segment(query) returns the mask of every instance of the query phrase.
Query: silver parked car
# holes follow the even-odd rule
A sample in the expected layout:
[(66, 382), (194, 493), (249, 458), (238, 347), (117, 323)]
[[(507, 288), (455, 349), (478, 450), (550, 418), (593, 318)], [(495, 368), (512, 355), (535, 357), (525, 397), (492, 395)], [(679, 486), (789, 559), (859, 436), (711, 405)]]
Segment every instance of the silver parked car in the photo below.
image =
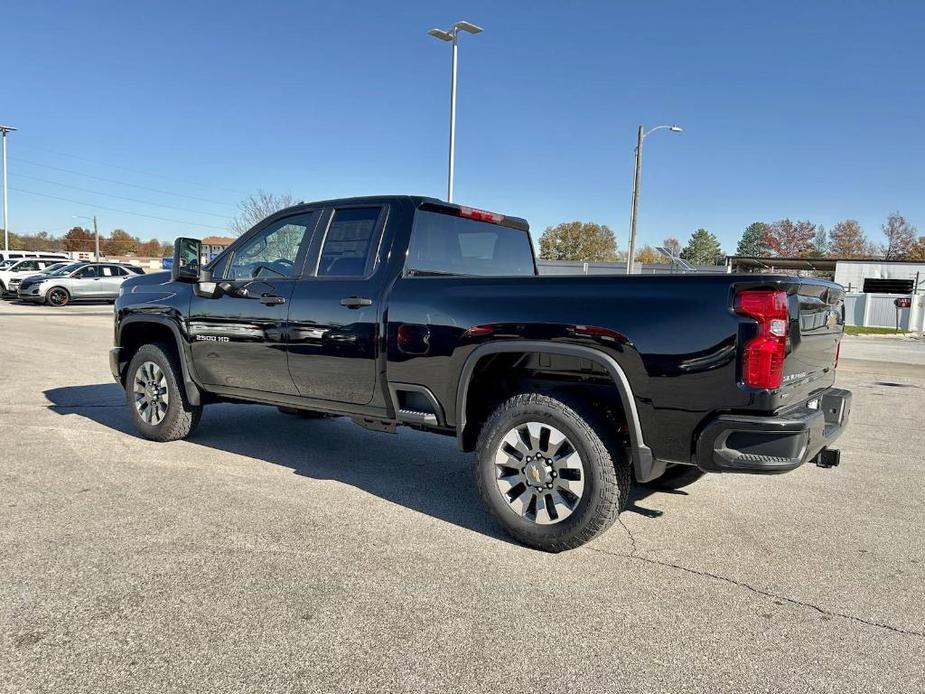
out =
[(63, 306), (75, 301), (85, 300), (98, 301), (114, 301), (118, 296), (121, 285), (127, 278), (144, 273), (142, 269), (134, 266), (112, 263), (96, 263), (81, 262), (69, 264), (55, 272), (42, 276), (25, 278), (19, 285), (17, 295), (20, 300), (49, 304), (55, 306)]

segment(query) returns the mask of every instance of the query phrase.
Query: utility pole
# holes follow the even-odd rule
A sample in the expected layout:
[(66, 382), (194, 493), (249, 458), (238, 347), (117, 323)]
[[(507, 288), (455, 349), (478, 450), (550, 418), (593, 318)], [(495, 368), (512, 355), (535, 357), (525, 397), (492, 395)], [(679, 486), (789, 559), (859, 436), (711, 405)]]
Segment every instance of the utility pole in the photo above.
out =
[(95, 240), (95, 261), (100, 262), (100, 242), (96, 214), (91, 217), (72, 215), (72, 218), (77, 219), (92, 220)]
[(635, 172), (631, 211), (630, 234), (626, 271), (628, 275), (633, 274), (635, 263), (634, 257), (635, 253), (639, 190), (640, 189), (643, 147), (644, 140), (649, 135), (658, 130), (667, 129), (675, 133), (682, 133), (682, 128), (676, 125), (663, 125), (655, 127), (647, 132), (641, 124), (638, 129), (637, 144), (635, 151)]
[(450, 30), (432, 29), (427, 33), (438, 39), (452, 43), (451, 56), (450, 114), (449, 152), (448, 165), (447, 202), (452, 202), (454, 190), (456, 109), (458, 49), (458, 34), (460, 30), (473, 34), (480, 33), (483, 29), (471, 23), (464, 21), (458, 21)]
[(641, 176), (642, 156), (642, 151), (645, 134), (643, 125), (638, 127), (637, 144), (635, 152), (635, 171), (631, 210), (630, 235), (626, 268), (628, 276), (634, 273), (634, 261), (637, 230), (637, 221), (639, 192)]
[(18, 129), (14, 127), (0, 125), (0, 138), (2, 138), (2, 182), (3, 204), (4, 251), (9, 251), (8, 201), (7, 170), (7, 134)]
[(95, 261), (98, 262), (100, 261), (100, 241), (98, 229), (97, 224), (97, 220), (96, 215), (93, 215), (93, 223), (95, 239)]
[(456, 110), (457, 86), (458, 44), (458, 32), (454, 29), (453, 34), (451, 54), (451, 73), (450, 106), (449, 146), (448, 167), (448, 184), (447, 201), (452, 203), (454, 190), (455, 148)]

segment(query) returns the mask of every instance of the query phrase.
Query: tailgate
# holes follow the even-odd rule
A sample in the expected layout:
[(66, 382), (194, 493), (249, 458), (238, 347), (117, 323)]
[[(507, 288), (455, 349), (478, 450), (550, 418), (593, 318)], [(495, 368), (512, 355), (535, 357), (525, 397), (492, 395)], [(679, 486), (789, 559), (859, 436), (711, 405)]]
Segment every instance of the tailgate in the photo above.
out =
[(839, 343), (843, 334), (844, 316), (844, 291), (842, 287), (833, 283), (819, 280), (802, 279), (788, 291), (789, 314), (790, 318), (781, 394), (789, 403), (793, 403), (811, 395), (818, 390), (831, 386), (834, 382)]

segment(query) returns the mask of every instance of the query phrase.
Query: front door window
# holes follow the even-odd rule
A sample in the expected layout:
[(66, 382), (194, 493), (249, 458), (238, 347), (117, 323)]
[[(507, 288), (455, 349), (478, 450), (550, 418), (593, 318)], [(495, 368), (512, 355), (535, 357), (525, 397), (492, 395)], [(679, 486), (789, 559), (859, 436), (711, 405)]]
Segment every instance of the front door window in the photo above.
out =
[(249, 280), (260, 279), (267, 280), (296, 277), (299, 273), (300, 250), (306, 247), (316, 221), (316, 213), (309, 213), (289, 217), (272, 224), (242, 244), (240, 248), (235, 249), (224, 279), (235, 280)]

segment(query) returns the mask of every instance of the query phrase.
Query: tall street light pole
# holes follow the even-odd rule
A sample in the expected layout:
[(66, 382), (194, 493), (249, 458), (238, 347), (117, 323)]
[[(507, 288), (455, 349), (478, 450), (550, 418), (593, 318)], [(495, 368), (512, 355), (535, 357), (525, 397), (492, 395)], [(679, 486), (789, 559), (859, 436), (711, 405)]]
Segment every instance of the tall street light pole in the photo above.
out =
[(9, 251), (8, 201), (7, 172), (7, 134), (17, 130), (16, 127), (0, 125), (0, 131), (2, 139), (2, 182), (3, 204), (4, 251)]
[(480, 33), (484, 29), (465, 21), (460, 21), (455, 23), (451, 29), (445, 30), (434, 28), (427, 33), (438, 39), (452, 43), (451, 61), (450, 112), (450, 123), (447, 198), (447, 202), (453, 202), (454, 181), (455, 149), (456, 107), (458, 49), (458, 32), (462, 30), (472, 34)]
[(92, 221), (95, 239), (95, 261), (100, 262), (100, 242), (96, 214), (91, 217), (73, 215), (73, 218), (78, 219), (82, 219)]
[(639, 193), (640, 188), (643, 148), (644, 141), (647, 136), (658, 130), (667, 129), (675, 133), (682, 133), (682, 128), (677, 125), (663, 125), (655, 127), (647, 132), (641, 124), (638, 129), (637, 144), (635, 151), (635, 170), (630, 223), (630, 235), (626, 271), (628, 275), (634, 274), (636, 237)]

